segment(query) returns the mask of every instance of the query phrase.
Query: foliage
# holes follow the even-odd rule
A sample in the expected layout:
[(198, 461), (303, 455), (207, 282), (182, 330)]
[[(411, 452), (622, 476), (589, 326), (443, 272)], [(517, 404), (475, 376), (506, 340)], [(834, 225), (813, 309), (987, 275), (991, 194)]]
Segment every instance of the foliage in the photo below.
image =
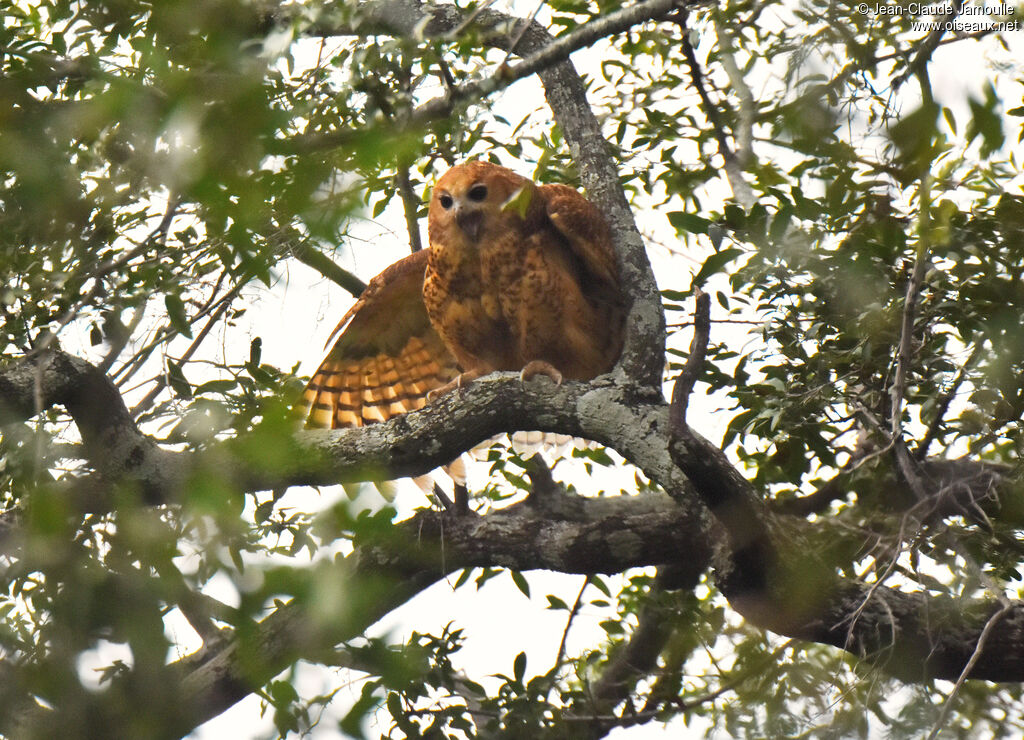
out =
[[(970, 457), (1016, 467), (1023, 439), (1024, 197), (1020, 193), (1022, 109), (1009, 103), (1024, 81), (1006, 33), (929, 36), (904, 16), (876, 17), (851, 4), (729, 1), (695, 6), (596, 43), (580, 66), (660, 274), (670, 325), (670, 375), (686, 355), (690, 300), (697, 286), (718, 297), (712, 353), (702, 378), (728, 411), (722, 445), (779, 512), (841, 475), (841, 491), (813, 513), (832, 524), (820, 537), (836, 572), (964, 598), (995, 592), (1018, 595), (1023, 511), (1015, 493), (950, 511), (907, 514), (914, 501), (885, 453), (895, 424), (916, 459)], [(493, 70), (505, 58), (473, 24), (443, 38), (392, 38), (360, 25), (369, 3), (291, 5), (244, 0), (79, 2), (10, 2), (0, 31), (0, 351), (10, 363), (52, 345), (95, 360), (122, 391), (143, 430), (172, 449), (198, 450), (228, 438), (252, 466), (284, 465), (301, 378), (265, 360), (261, 337), (237, 339), (258, 297), (281, 300), (280, 276), (298, 260), (332, 278), (354, 251), (376, 249), (348, 237), (366, 219), (425, 216), (424, 192), (447, 164), (470, 156), (497, 158), (541, 180), (577, 182), (577, 164), (545, 107), (507, 91), (409, 127), (410, 112), (452, 84)], [(467, 677), (460, 661), (465, 626), (457, 614), (442, 632), (357, 641), (334, 654), (304, 657), (366, 677), (348, 702), (339, 699), (341, 677), (325, 692), (305, 692), (297, 667), (273, 679), (260, 693), (277, 732), (393, 737), (467, 737), (490, 730), (558, 736), (669, 722), (737, 737), (917, 737), (938, 721), (947, 682), (906, 685), (829, 647), (781, 639), (738, 619), (707, 576), (691, 592), (660, 589), (648, 568), (605, 579), (591, 576), (575, 605), (573, 593), (546, 594), (547, 606), (572, 624), (582, 609), (602, 612), (599, 634), (586, 649), (538, 657), (525, 648), (513, 661)], [(205, 642), (227, 623), (256, 661), (260, 645), (246, 642), (246, 627), (291, 599), (329, 610), (334, 588), (321, 565), (359, 543), (386, 541), (395, 511), (364, 512), (350, 499), (284, 498), (281, 491), (242, 496), (215, 470), (197, 472), (180, 503), (152, 508), (131, 485), (114, 491), (114, 511), (76, 516), (56, 485), (90, 469), (68, 417), (53, 409), (1, 430), (0, 471), (4, 507), (25, 512), (24, 557), (8, 562), (0, 603), (5, 706), (25, 710), (40, 702), (64, 711), (70, 728), (97, 692), (133, 666), (131, 700), (152, 709), (118, 731), (128, 737), (164, 736), (173, 721), (165, 660), (183, 652), (184, 618)], [(647, 609), (671, 632), (653, 674), (634, 679), (627, 699), (592, 717), (590, 689), (634, 634)], [(945, 724), (949, 736), (1016, 736), (1024, 723), (1021, 689), (977, 683), (957, 692)], [(528, 463), (501, 445), (493, 446), (475, 505), (487, 512), (523, 499)], [(968, 42), (984, 44), (993, 59), (966, 97), (938, 83), (931, 66)], [(622, 463), (602, 450), (582, 450), (558, 460), (579, 489), (612, 496)], [(567, 33), (619, 8), (618, 1), (551, 0), (540, 16), (555, 33)], [(893, 395), (908, 293), (918, 265), (923, 267), (906, 382)], [(507, 593), (545, 603), (543, 580), (511, 570)], [(498, 564), (452, 578), (458, 589), (477, 589), (503, 572)], [(631, 495), (657, 488), (638, 472)], [(749, 199), (726, 165), (737, 162)], [(221, 592), (238, 602), (229, 609), (211, 597)]]

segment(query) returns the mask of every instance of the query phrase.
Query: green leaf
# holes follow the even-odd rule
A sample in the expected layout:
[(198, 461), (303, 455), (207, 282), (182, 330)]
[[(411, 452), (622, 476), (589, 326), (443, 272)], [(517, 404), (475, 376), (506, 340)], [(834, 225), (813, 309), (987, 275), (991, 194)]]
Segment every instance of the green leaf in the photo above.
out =
[(525, 652), (520, 652), (516, 657), (514, 661), (513, 672), (514, 677), (517, 682), (522, 683), (524, 677), (527, 664), (527, 658)]
[(478, 589), (482, 587), (488, 580), (497, 576), (501, 573), (501, 569), (484, 567), (481, 571), (480, 575), (474, 581)]
[(668, 212), (667, 217), (671, 225), (675, 228), (677, 232), (683, 232), (699, 234), (708, 234), (708, 228), (712, 222), (708, 219), (693, 214), (680, 211)]
[(957, 133), (957, 126), (954, 114), (953, 114), (952, 110), (947, 107), (943, 107), (942, 112), (945, 120), (951, 131), (954, 135)]
[(262, 345), (262, 341), (261, 337), (255, 337), (250, 344), (250, 352), (248, 364), (255, 366), (259, 366), (261, 358)]
[(597, 588), (604, 594), (610, 598), (611, 596), (611, 591), (603, 578), (595, 575), (596, 576), (591, 576), (590, 584)]
[(254, 512), (254, 520), (258, 523), (262, 523), (267, 521), (274, 511), (275, 503), (273, 500), (269, 500), (257, 506)]
[(521, 572), (514, 570), (510, 570), (509, 572), (513, 581), (517, 587), (526, 597), (530, 598), (530, 590), (529, 585), (525, 577)]
[(691, 292), (687, 291), (681, 291), (669, 289), (665, 289), (661, 290), (662, 297), (667, 300), (681, 302), (688, 300), (691, 296)]
[(228, 548), (231, 559), (237, 570), (241, 573), (245, 571), (245, 564), (243, 559), (241, 550), (238, 546), (233, 544)]
[(700, 286), (704, 285), (711, 276), (719, 272), (730, 262), (743, 254), (742, 250), (735, 248), (728, 248), (709, 256), (693, 279), (694, 284)]
[(287, 681), (274, 681), (268, 686), (268, 691), (275, 704), (286, 705), (299, 699), (299, 695), (293, 685)]
[(533, 194), (533, 188), (523, 186), (516, 191), (502, 206), (502, 212), (511, 212), (517, 214), (521, 219), (525, 219), (531, 203)]
[(618, 620), (612, 619), (600, 621), (599, 625), (609, 636), (616, 636), (624, 634), (624, 628)]
[(192, 338), (191, 328), (188, 321), (184, 304), (179, 296), (172, 294), (165, 295), (165, 306), (167, 310), (167, 314), (173, 328), (181, 334), (189, 338)]
[(906, 173), (902, 179), (905, 182), (915, 179), (929, 166), (932, 160), (937, 118), (939, 111), (939, 106), (929, 102), (899, 119), (889, 130), (889, 135), (899, 152), (899, 161)]
[(1003, 146), (1005, 139), (1003, 128), (1003, 118), (999, 111), (1000, 101), (990, 81), (984, 88), (985, 97), (983, 101), (978, 101), (973, 98), (969, 100), (972, 117), (968, 125), (966, 133), (968, 143), (980, 135), (982, 139), (980, 153), (982, 157), (988, 157)]
[(546, 597), (548, 601), (548, 605), (547, 608), (551, 610), (559, 610), (568, 611), (569, 609), (568, 605), (563, 600), (556, 596), (549, 594)]
[(202, 395), (208, 393), (225, 393), (237, 387), (238, 383), (235, 379), (226, 379), (224, 380), (215, 380), (204, 383), (195, 388), (194, 395)]
[(401, 698), (398, 693), (392, 691), (388, 693), (386, 704), (389, 713), (393, 717), (399, 717), (404, 713), (404, 709)]
[[(362, 724), (364, 720), (379, 703), (379, 699), (375, 696), (376, 684), (371, 682), (364, 685), (360, 696), (346, 716), (339, 723), (339, 728), (348, 735), (354, 738), (366, 738), (365, 734), (362, 729)], [(397, 712), (392, 712), (392, 716), (398, 723), (403, 716), (403, 711), (398, 701)], [(390, 693), (387, 699), (389, 710), (394, 706)]]
[(192, 389), (184, 374), (181, 364), (168, 358), (167, 363), (167, 373), (168, 383), (172, 390), (178, 397), (186, 399), (191, 399), (193, 395)]

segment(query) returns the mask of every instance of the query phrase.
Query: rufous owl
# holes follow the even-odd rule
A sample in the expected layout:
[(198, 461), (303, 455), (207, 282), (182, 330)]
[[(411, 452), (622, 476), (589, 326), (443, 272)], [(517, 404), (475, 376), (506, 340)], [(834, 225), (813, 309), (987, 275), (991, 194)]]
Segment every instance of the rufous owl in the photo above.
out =
[(332, 334), (338, 338), (309, 383), (304, 396), (310, 426), (334, 428), (366, 425), (422, 407), (431, 398), (493, 371), (520, 371), (524, 381), (540, 373), (556, 381), (589, 379), (611, 369), (621, 350), (624, 303), (609, 230), (599, 210), (572, 187), (558, 184), (538, 185), (506, 168), (485, 161), (472, 161), (453, 167), (438, 180), (432, 193), (428, 214), (429, 247), (400, 260), (375, 277)]

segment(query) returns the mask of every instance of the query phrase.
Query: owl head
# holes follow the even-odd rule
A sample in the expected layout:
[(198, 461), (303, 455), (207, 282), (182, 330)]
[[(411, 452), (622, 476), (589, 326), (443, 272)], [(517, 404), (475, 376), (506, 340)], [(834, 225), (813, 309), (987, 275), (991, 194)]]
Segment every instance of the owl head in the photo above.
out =
[(521, 224), (524, 217), (523, 209), (509, 206), (514, 202), (523, 200), (524, 188), (531, 191), (535, 187), (531, 181), (501, 166), (482, 161), (471, 161), (451, 168), (439, 179), (433, 190), (429, 208), (429, 226), (433, 243), (435, 234), (444, 234), (447, 242), (453, 239), (469, 245), (475, 245), (489, 240), (496, 233)]

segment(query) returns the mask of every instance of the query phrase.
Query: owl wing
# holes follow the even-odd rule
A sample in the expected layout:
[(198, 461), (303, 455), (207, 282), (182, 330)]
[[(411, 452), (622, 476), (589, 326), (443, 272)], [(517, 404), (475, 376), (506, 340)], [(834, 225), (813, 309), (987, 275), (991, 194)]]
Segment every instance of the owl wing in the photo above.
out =
[(616, 259), (609, 230), (602, 214), (593, 204), (572, 187), (560, 184), (550, 184), (537, 187), (549, 220), (568, 242), (571, 249), (580, 260), (586, 272), (603, 284), (603, 290), (611, 290), (614, 295), (607, 295), (609, 299), (617, 300), (620, 287)]
[(423, 282), (428, 253), (425, 249), (396, 262), (374, 278), (331, 335), (328, 342), (337, 337), (329, 352), (309, 382), (304, 392), (307, 426), (329, 428), (356, 427), (385, 420), (424, 406), (428, 392), (443, 385), (457, 376), (459, 371), (455, 360), (429, 322), (422, 296)]

